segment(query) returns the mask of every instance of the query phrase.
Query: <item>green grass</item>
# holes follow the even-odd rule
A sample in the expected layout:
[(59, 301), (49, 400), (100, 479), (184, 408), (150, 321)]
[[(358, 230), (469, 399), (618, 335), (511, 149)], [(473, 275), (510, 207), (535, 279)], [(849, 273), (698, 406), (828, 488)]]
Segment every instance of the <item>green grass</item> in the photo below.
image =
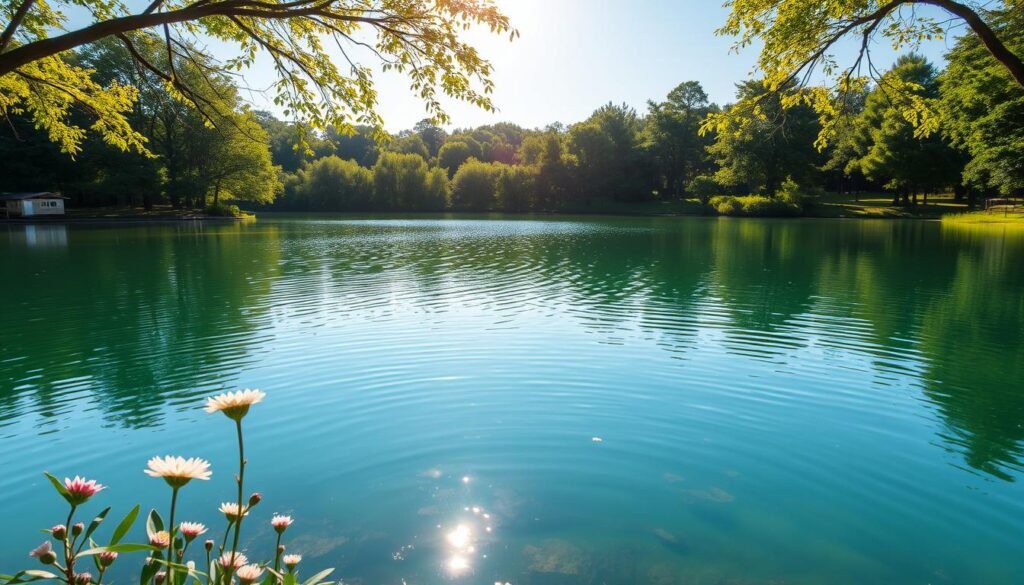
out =
[(894, 218), (916, 218), (935, 219), (951, 213), (962, 213), (967, 211), (966, 203), (956, 202), (951, 194), (929, 196), (927, 206), (923, 201), (923, 197), (919, 197), (919, 205), (910, 207), (892, 206), (892, 196), (888, 194), (861, 194), (857, 197), (847, 194), (828, 193), (824, 195), (808, 208), (806, 215), (810, 217)]
[(953, 214), (942, 216), (942, 225), (959, 226), (1005, 226), (1024, 227), (1024, 208), (1004, 208), (1000, 207), (992, 210)]

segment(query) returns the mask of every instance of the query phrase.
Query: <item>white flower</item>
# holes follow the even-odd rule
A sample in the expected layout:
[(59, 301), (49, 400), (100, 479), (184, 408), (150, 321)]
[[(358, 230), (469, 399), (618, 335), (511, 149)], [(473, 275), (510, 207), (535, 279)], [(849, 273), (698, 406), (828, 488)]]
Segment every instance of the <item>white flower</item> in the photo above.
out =
[(226, 516), (228, 520), (233, 522), (237, 520), (242, 516), (248, 516), (248, 510), (247, 508), (240, 513), (238, 504), (233, 502), (226, 502), (221, 504), (219, 510)]
[(277, 533), (282, 533), (293, 523), (293, 519), (291, 516), (281, 515), (275, 515), (271, 518), (271, 524)]
[(192, 479), (209, 480), (212, 474), (209, 469), (210, 465), (208, 461), (198, 458), (188, 458), (169, 456), (163, 457), (154, 457), (148, 461), (148, 468), (143, 472), (152, 477), (162, 478), (173, 487), (179, 488), (189, 483)]
[(261, 577), (263, 570), (259, 565), (253, 564), (247, 564), (237, 569), (237, 575), (240, 582), (244, 584), (255, 582)]
[(207, 532), (207, 529), (203, 523), (183, 522), (179, 526), (179, 530), (186, 540), (190, 541)]
[(291, 570), (300, 563), (302, 559), (302, 555), (298, 554), (287, 554), (282, 557), (282, 562)]
[(247, 558), (243, 553), (234, 553), (233, 556), (231, 552), (227, 552), (222, 554), (217, 561), (222, 568), (234, 568), (236, 569), (245, 565), (249, 562)]
[(266, 395), (263, 391), (255, 389), (245, 389), (240, 391), (224, 393), (207, 399), (205, 410), (208, 413), (223, 412), (225, 415), (234, 420), (241, 420), (248, 412), (251, 405), (261, 402)]

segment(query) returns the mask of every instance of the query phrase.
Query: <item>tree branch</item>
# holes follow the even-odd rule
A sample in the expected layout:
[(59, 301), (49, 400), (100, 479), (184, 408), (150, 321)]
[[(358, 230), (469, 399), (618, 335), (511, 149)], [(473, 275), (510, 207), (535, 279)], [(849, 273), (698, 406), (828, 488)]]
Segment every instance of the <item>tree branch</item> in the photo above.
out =
[(0, 53), (6, 48), (16, 31), (20, 26), (32, 5), (34, 4), (35, 0), (24, 0), (13, 16), (11, 21), (0, 36)]

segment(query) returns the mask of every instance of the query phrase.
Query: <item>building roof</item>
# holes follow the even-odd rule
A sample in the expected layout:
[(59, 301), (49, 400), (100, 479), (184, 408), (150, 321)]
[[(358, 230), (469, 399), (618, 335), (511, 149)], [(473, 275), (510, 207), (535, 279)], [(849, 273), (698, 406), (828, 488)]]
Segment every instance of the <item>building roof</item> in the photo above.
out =
[(0, 201), (13, 200), (42, 199), (68, 199), (57, 192), (36, 192), (8, 193), (0, 193)]

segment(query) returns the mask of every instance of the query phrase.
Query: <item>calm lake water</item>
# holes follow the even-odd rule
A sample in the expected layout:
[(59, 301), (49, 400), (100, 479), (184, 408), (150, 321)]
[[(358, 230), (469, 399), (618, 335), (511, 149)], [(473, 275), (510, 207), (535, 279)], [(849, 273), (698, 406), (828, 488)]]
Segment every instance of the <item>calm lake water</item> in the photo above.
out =
[(210, 458), (215, 476), (183, 490), (178, 516), (223, 528), (215, 505), (231, 499), (235, 444), (230, 420), (202, 413), (202, 397), (228, 389), (259, 386), (269, 397), (247, 417), (248, 486), (264, 494), (243, 541), (251, 551), (270, 553), (272, 511), (297, 517), (285, 540), (290, 552), (304, 553), (306, 572), (333, 565), (346, 583), (371, 585), (480, 584), (985, 584), (1022, 583), (1024, 562), (1024, 239), (1000, 232), (953, 231), (936, 223), (884, 221), (777, 221), (658, 218), (458, 218), (266, 217), (252, 224), (0, 227), (0, 515), (3, 521), (0, 573), (30, 566), (26, 553), (43, 539), (36, 530), (63, 520), (61, 503), (40, 474), (87, 475), (112, 486), (89, 504), (87, 515), (111, 504), (119, 517), (135, 502), (166, 509), (169, 489), (141, 473), (149, 456), (169, 453)]

